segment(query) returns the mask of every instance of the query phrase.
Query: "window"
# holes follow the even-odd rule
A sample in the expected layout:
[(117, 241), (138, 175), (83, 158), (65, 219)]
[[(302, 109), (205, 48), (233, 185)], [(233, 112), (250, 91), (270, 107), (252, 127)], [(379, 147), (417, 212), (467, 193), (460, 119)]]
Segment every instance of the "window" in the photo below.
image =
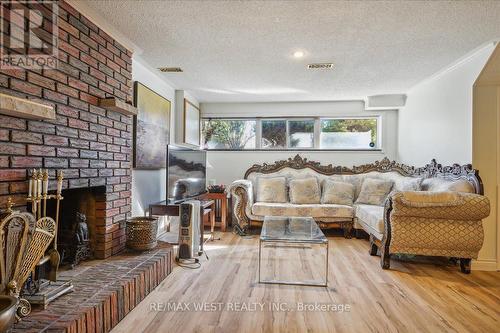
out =
[(263, 119), (261, 122), (262, 131), (261, 138), (261, 148), (266, 149), (283, 149), (287, 147), (287, 127), (286, 120), (273, 119), (271, 120)]
[(377, 147), (377, 118), (354, 118), (352, 119), (321, 119), (320, 148), (325, 149), (369, 149)]
[(202, 128), (203, 136), (203, 148), (208, 149), (227, 149), (231, 150), (256, 149), (256, 120), (234, 119), (204, 119)]
[(288, 148), (314, 148), (314, 119), (309, 120), (288, 120)]
[(379, 128), (380, 124), (379, 117), (339, 118), (216, 118), (212, 119), (204, 118), (202, 124), (203, 148), (211, 150), (243, 150), (248, 149), (271, 150), (298, 150), (302, 149), (333, 150), (376, 150), (380, 148)]

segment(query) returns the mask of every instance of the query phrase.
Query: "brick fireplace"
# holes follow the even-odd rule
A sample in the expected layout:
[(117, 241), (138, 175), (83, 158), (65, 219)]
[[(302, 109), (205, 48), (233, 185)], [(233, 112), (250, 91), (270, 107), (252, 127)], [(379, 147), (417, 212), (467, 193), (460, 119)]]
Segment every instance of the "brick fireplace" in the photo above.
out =
[[(32, 99), (54, 105), (57, 119), (49, 121), (32, 120), (0, 115), (0, 208), (4, 208), (8, 196), (12, 197), (16, 205), (21, 208), (26, 207), (27, 185), (27, 172), (34, 168), (49, 168), (53, 178), (56, 170), (63, 170), (65, 177), (63, 189), (102, 187), (103, 191), (101, 198), (95, 204), (96, 209), (91, 234), (95, 247), (93, 251), (96, 258), (106, 258), (121, 251), (125, 246), (124, 221), (131, 213), (131, 171), (132, 117), (98, 107), (99, 98), (113, 97), (130, 102), (132, 98), (132, 53), (65, 2), (60, 1), (58, 14), (59, 62), (58, 69), (28, 70), (21, 68), (0, 71), (0, 92), (18, 97)], [(9, 19), (12, 24), (19, 24), (13, 13)]]

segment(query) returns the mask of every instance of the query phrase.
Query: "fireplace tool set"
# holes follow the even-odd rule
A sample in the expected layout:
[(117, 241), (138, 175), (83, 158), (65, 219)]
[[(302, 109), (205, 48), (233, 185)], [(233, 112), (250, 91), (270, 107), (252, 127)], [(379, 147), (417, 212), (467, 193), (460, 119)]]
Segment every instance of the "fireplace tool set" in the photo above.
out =
[(49, 280), (53, 281), (57, 281), (57, 273), (60, 260), (60, 256), (57, 247), (57, 236), (60, 206), (60, 202), (63, 198), (61, 195), (62, 187), (63, 173), (61, 170), (57, 175), (57, 188), (55, 196), (48, 194), (49, 177), (48, 170), (33, 170), (29, 182), (29, 188), (27, 201), (31, 203), (32, 214), (38, 219), (47, 216), (47, 200), (56, 199), (56, 206), (55, 221), (56, 225), (54, 239), (51, 247), (37, 265), (41, 265), (50, 261)]
[(36, 268), (27, 283), (23, 295), (31, 304), (41, 305), (45, 308), (51, 301), (73, 290), (73, 286), (70, 280), (62, 280), (58, 279), (58, 272), (61, 256), (58, 250), (58, 231), (60, 215), (60, 202), (63, 198), (62, 194), (63, 174), (62, 170), (56, 173), (56, 178), (57, 182), (55, 194), (48, 194), (49, 182), (49, 177), (48, 170), (37, 170), (33, 170), (29, 181), (28, 200), (31, 204), (32, 214), (38, 218), (47, 217), (47, 204), (49, 200), (55, 200), (55, 228), (54, 241), (37, 264)]
[[(57, 174), (57, 189), (55, 195), (48, 193), (49, 181), (48, 170), (32, 170), (29, 182), (29, 189), (27, 201), (31, 203), (31, 213), (11, 210), (14, 204), (9, 197), (6, 213), (1, 216), (0, 229), (0, 294), (10, 295), (19, 299), (18, 303), (17, 314), (18, 319), (29, 314), (31, 310), (31, 304), (36, 303), (45, 305), (56, 297), (72, 290), (73, 286), (69, 283), (62, 294), (60, 289), (56, 296), (52, 293), (45, 293), (44, 298), (39, 295), (42, 291), (42, 285), (38, 282), (38, 292), (33, 295), (21, 294), (24, 283), (30, 278), (32, 282), (36, 282), (35, 277), (37, 269), (46, 263), (50, 263), (49, 277), (50, 283), (56, 283), (60, 256), (57, 250), (57, 231), (60, 202), (63, 198), (61, 194), (63, 177), (62, 171)], [(56, 199), (56, 215), (55, 220), (47, 215), (47, 200)], [(46, 302), (39, 302), (40, 298)]]

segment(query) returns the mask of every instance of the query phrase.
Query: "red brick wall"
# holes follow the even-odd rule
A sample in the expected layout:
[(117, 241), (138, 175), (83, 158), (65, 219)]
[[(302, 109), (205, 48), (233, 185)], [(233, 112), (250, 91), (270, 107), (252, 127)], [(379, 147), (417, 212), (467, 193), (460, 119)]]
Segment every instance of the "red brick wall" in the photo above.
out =
[(9, 94), (43, 101), (54, 105), (57, 115), (55, 121), (36, 121), (0, 115), (0, 208), (4, 208), (7, 197), (11, 196), (18, 206), (26, 206), (27, 170), (34, 168), (50, 168), (53, 176), (56, 170), (65, 169), (64, 188), (77, 188), (93, 186), (106, 186), (106, 199), (98, 204), (96, 224), (96, 257), (105, 258), (123, 249), (125, 242), (124, 223), (119, 223), (131, 214), (131, 169), (132, 117), (108, 111), (97, 106), (99, 97), (115, 97), (128, 101), (132, 101), (131, 60), (132, 53), (66, 3), (59, 2), (59, 66), (57, 70), (26, 70), (21, 68), (14, 70), (0, 70), (0, 91)]

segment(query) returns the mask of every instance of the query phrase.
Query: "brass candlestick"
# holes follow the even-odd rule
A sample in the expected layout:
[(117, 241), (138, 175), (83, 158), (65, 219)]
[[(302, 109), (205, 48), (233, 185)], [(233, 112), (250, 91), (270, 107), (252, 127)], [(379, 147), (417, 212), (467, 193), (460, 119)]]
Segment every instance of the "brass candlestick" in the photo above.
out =
[(13, 212), (12, 206), (13, 208), (14, 204), (14, 201), (13, 203), (12, 197), (9, 196), (7, 199), (6, 208), (5, 212), (7, 213), (5, 214), (12, 214)]
[(31, 207), (32, 213), (36, 219), (37, 217), (37, 210), (39, 197), (38, 196), (38, 171), (34, 168), (31, 173), (31, 175), (29, 179), (29, 189), (27, 201), (31, 203)]
[(44, 203), (43, 206), (43, 216), (46, 217), (47, 215), (47, 201), (49, 196), (48, 195), (48, 178), (49, 180), (48, 170), (44, 170), (42, 176), (43, 186), (42, 190)]
[[(60, 202), (63, 198), (61, 194), (62, 190), (63, 172), (59, 170), (57, 178), (57, 188), (55, 196), (48, 194), (49, 176), (47, 169), (43, 170), (42, 169), (38, 170), (34, 169), (31, 174), (29, 181), (29, 189), (27, 201), (32, 203), (32, 213), (37, 219), (47, 216), (47, 200), (54, 199), (58, 200), (56, 203), (57, 207), (55, 223), (58, 222)], [(42, 200), (43, 202), (43, 212), (42, 209)]]

